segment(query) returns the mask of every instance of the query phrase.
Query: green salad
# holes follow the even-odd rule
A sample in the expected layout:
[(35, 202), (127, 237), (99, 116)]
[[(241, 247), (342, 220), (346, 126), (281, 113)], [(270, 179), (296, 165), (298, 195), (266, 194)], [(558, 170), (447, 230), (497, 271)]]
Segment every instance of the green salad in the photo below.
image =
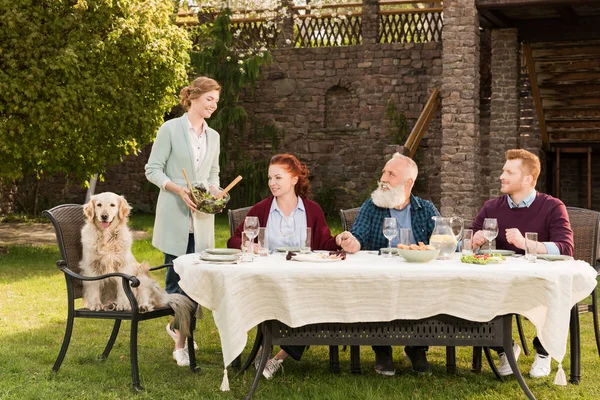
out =
[(473, 255), (463, 255), (461, 258), (461, 262), (465, 263), (480, 264), (497, 263), (505, 260), (505, 257), (500, 254), (496, 253), (489, 253), (491, 254)]
[(196, 204), (196, 208), (200, 211), (206, 213), (214, 214), (220, 212), (224, 209), (230, 198), (229, 194), (226, 194), (222, 199), (217, 199), (213, 196), (210, 193), (204, 186), (205, 185), (200, 184), (192, 189), (194, 196), (197, 200)]

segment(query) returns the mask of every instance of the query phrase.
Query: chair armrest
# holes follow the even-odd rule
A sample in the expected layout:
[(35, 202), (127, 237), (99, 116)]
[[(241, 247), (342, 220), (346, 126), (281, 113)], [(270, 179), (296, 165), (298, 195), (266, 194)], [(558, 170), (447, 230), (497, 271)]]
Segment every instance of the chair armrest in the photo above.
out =
[(162, 264), (162, 265), (150, 268), (149, 271), (153, 271), (162, 269), (168, 267), (173, 267), (173, 265), (172, 263), (168, 263), (166, 264)]
[(73, 278), (78, 279), (84, 281), (92, 281), (110, 278), (111, 277), (120, 277), (124, 279), (129, 281), (131, 287), (137, 287), (141, 284), (137, 277), (128, 274), (122, 273), (111, 273), (97, 276), (93, 277), (85, 276), (78, 274), (69, 269), (65, 260), (58, 260), (56, 264), (58, 268), (66, 274)]

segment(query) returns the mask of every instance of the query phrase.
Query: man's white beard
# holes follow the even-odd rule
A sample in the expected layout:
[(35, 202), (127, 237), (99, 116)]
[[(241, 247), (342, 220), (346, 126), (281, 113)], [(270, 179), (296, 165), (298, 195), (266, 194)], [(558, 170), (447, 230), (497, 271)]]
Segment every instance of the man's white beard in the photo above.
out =
[[(384, 208), (395, 208), (404, 204), (406, 200), (406, 197), (404, 193), (404, 184), (401, 184), (395, 187), (393, 187), (386, 183), (379, 182), (378, 188), (372, 192), (371, 197), (374, 204), (379, 207)], [(383, 188), (388, 188), (388, 190), (383, 190)]]

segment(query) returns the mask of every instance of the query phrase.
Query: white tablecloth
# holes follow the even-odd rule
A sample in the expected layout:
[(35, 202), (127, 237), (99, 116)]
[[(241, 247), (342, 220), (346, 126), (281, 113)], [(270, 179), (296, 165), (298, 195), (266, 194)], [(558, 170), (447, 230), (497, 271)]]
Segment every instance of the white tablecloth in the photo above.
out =
[(225, 366), (229, 365), (242, 351), (246, 344), (248, 331), (265, 320), (278, 320), (292, 327), (325, 322), (372, 322), (399, 319), (420, 319), (440, 314), (447, 314), (473, 321), (488, 321), (499, 315), (514, 313), (525, 316), (536, 326), (538, 337), (549, 354), (560, 362), (565, 355), (571, 307), (588, 296), (596, 285), (596, 271), (587, 263), (580, 261), (541, 261), (529, 263), (522, 258), (509, 257), (501, 264), (477, 265), (460, 263), (460, 254), (455, 254), (453, 260), (435, 260), (427, 264), (408, 263), (399, 258), (386, 259), (368, 252), (359, 252), (340, 262), (323, 263), (286, 261), (283, 254), (275, 254), (256, 259), (253, 263), (221, 264), (194, 263), (195, 255), (181, 256), (174, 261), (175, 270), (181, 277), (180, 286), (198, 303), (211, 310), (220, 335)]

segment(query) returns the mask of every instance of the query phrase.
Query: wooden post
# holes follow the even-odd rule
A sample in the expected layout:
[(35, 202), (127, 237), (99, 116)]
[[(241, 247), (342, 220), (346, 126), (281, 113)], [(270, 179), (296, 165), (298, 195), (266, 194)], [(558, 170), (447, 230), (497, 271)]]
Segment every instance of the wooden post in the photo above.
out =
[(592, 149), (590, 146), (588, 149), (588, 169), (587, 174), (588, 174), (587, 178), (588, 200), (587, 204), (588, 204), (587, 208), (592, 210), (592, 163), (591, 159)]
[(556, 165), (555, 178), (556, 182), (555, 191), (555, 196), (556, 198), (560, 198), (560, 155), (561, 149), (560, 147), (556, 149)]

